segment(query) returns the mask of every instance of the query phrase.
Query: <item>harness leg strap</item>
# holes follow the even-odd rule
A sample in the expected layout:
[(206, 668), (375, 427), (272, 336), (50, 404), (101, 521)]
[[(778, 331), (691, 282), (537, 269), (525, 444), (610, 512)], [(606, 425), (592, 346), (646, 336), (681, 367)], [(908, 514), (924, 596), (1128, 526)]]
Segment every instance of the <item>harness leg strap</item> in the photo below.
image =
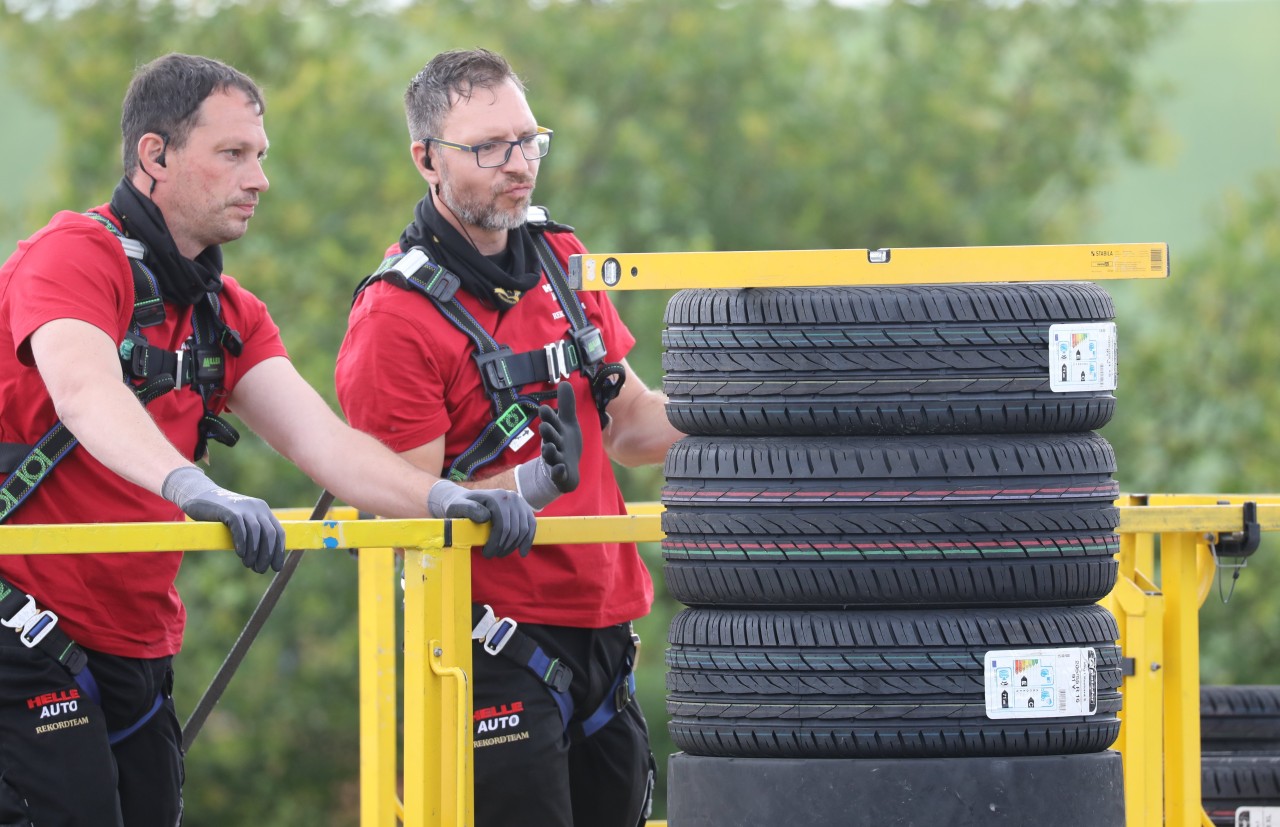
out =
[(532, 672), (547, 688), (560, 711), (563, 728), (567, 731), (574, 712), (574, 704), (568, 691), (573, 679), (573, 670), (557, 658), (552, 658), (530, 637), (519, 630), (517, 622), (509, 618), (497, 618), (489, 605), (473, 605), (473, 624), (472, 639), (481, 642), (483, 650), (488, 654), (507, 658)]
[(636, 693), (636, 686), (632, 659), (628, 657), (599, 706), (581, 725), (582, 737), (589, 738), (605, 726), (634, 700)]

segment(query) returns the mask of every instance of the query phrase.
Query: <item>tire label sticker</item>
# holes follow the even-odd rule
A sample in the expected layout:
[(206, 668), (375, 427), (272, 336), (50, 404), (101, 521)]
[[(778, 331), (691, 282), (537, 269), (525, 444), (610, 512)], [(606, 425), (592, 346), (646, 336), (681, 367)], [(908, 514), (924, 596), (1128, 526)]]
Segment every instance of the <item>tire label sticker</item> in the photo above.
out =
[(1092, 391), (1116, 390), (1117, 386), (1117, 340), (1115, 323), (1068, 323), (1051, 325), (1049, 329), (1049, 354), (1050, 388), (1052, 392)]
[(1096, 714), (1097, 705), (1097, 674), (1096, 651), (1092, 648), (1063, 648), (1057, 649), (997, 650), (986, 652), (984, 674), (986, 709), (988, 719), (1066, 717)]
[(1280, 827), (1280, 807), (1268, 807), (1247, 806), (1236, 809), (1234, 824), (1238, 827)]

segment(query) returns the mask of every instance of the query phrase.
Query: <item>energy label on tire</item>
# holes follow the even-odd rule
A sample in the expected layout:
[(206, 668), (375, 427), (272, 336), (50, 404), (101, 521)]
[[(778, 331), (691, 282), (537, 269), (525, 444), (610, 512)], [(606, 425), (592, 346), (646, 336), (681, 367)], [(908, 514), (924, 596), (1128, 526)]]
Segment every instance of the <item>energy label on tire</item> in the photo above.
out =
[(1059, 649), (1013, 650), (987, 651), (984, 660), (984, 679), (987, 717), (991, 719), (1064, 717), (1094, 715), (1097, 710), (1097, 656), (1094, 648), (1063, 648)]
[(1235, 819), (1234, 823), (1236, 827), (1280, 827), (1280, 807), (1265, 807), (1248, 806), (1238, 808), (1235, 813)]
[(1049, 353), (1050, 389), (1055, 392), (1115, 390), (1117, 386), (1117, 346), (1116, 325), (1111, 322), (1055, 324), (1049, 327)]

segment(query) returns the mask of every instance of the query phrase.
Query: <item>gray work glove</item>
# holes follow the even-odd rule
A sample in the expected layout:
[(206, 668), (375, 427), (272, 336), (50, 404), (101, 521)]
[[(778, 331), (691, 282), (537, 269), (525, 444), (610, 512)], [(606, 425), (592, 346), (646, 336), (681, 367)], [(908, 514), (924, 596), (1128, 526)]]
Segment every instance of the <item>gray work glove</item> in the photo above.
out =
[(432, 486), (428, 498), (429, 513), (436, 518), (464, 518), (479, 523), (491, 523), (490, 537), (482, 548), (482, 555), (487, 558), (503, 557), (518, 549), (522, 557), (527, 556), (532, 546), (536, 527), (536, 523), (531, 506), (515, 492), (499, 489), (467, 489), (448, 480), (441, 480)]
[(518, 492), (538, 512), (560, 495), (575, 490), (579, 482), (579, 465), (582, 453), (583, 439), (576, 412), (576, 399), (570, 382), (562, 381), (557, 388), (558, 410), (544, 404), (539, 409), (539, 431), (542, 441), (541, 456), (516, 467), (515, 472)]
[(199, 521), (222, 522), (230, 530), (236, 552), (246, 566), (261, 574), (269, 567), (277, 572), (281, 570), (284, 558), (284, 531), (265, 501), (221, 488), (195, 466), (183, 466), (169, 473), (162, 484), (162, 496), (174, 503), (193, 519)]

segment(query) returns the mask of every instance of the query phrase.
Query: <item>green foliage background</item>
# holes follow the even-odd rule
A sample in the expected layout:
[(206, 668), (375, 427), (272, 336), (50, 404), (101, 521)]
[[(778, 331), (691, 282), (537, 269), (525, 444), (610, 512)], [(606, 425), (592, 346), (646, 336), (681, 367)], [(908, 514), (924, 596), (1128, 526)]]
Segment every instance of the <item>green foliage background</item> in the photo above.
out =
[[(8, 249), (60, 208), (82, 209), (105, 200), (119, 175), (119, 102), (134, 67), (171, 49), (218, 56), (256, 77), (267, 93), (271, 188), (248, 236), (226, 249), (227, 267), (270, 304), (298, 368), (332, 401), (332, 369), (352, 288), (402, 228), (423, 186), (409, 162), (400, 96), (411, 75), (440, 49), (481, 45), (506, 53), (529, 84), (532, 109), (558, 133), (536, 197), (596, 250), (634, 251), (827, 248), (1170, 240), (1174, 245), (1174, 277), (1166, 283), (1115, 283), (1121, 334), (1120, 412), (1104, 434), (1116, 445), (1126, 491), (1280, 491), (1276, 383), (1270, 380), (1280, 340), (1271, 329), (1280, 301), (1269, 280), (1280, 263), (1280, 180), (1274, 170), (1219, 201), (1220, 182), (1177, 171), (1219, 204), (1207, 221), (1187, 193), (1143, 224), (1126, 208), (1145, 174), (1165, 182), (1190, 138), (1160, 126), (1171, 81), (1148, 56), (1175, 37), (1200, 42), (1181, 5), (1124, 0), (984, 4), (953, 0), (854, 7), (810, 0), (728, 0), (713, 4), (660, 0), (458, 0), (387, 6), (364, 2), (111, 0), (79, 3), (0, 1), (0, 239)], [(350, 825), (358, 822), (355, 566), (344, 555), (315, 555), (305, 564), (188, 759), (187, 824)], [(264, 586), (227, 554), (190, 556), (180, 581), (192, 618), (179, 668), (179, 709), (191, 709)], [(1276, 568), (1260, 556), (1225, 609), (1212, 599), (1205, 609), (1205, 680), (1276, 683)], [(318, 488), (249, 435), (235, 451), (215, 450), (213, 473), (221, 482), (285, 506), (313, 502)], [(660, 551), (646, 547), (660, 599), (645, 621), (640, 685), (659, 756), (672, 752), (663, 724), (661, 655), (667, 622), (679, 608), (662, 590)], [(659, 384), (663, 293), (631, 293), (617, 301), (639, 342), (630, 360), (649, 384)], [(1276, 3), (1220, 3), (1239, 7), (1231, 37), (1276, 30)], [(1278, 128), (1231, 142), (1275, 170)], [(623, 474), (629, 500), (657, 499), (660, 468)], [(1263, 113), (1280, 113), (1280, 100), (1261, 78), (1251, 99)], [(1234, 641), (1245, 619), (1263, 631), (1244, 652)], [(1197, 7), (1195, 20), (1224, 20)]]

